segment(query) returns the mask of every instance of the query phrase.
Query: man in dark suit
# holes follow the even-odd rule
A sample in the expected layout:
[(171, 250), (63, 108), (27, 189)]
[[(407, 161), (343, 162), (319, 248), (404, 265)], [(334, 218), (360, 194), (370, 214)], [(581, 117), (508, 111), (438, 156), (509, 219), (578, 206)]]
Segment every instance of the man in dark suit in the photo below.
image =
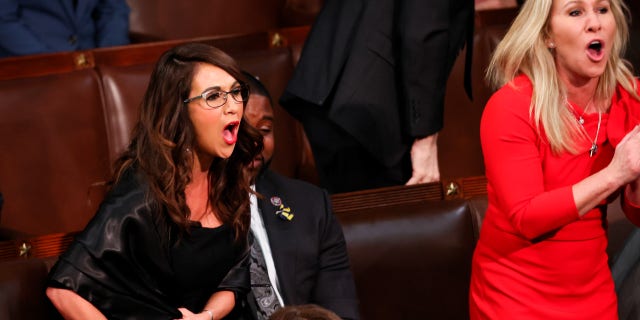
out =
[(129, 44), (129, 14), (130, 10), (125, 0), (14, 0), (12, 1), (0, 1), (0, 57), (35, 54), (52, 52), (82, 50), (94, 48)]
[[(252, 216), (251, 227), (254, 245), (258, 245), (262, 255), (255, 258), (255, 247), (252, 247), (252, 290), (247, 300), (250, 316), (259, 319), (266, 319), (270, 312), (260, 312), (259, 304), (263, 304), (272, 311), (284, 305), (316, 304), (332, 311), (344, 319), (358, 319), (359, 315), (354, 280), (350, 270), (345, 241), (341, 227), (333, 214), (329, 197), (326, 191), (305, 182), (284, 177), (268, 169), (274, 149), (273, 123), (274, 115), (269, 95), (263, 85), (251, 75), (247, 75), (247, 81), (250, 86), (251, 94), (245, 110), (244, 119), (261, 132), (264, 138), (264, 149), (262, 155), (255, 159), (250, 169), (255, 179), (255, 189), (260, 196), (252, 196)], [(261, 262), (268, 273), (269, 279), (260, 281), (253, 275)], [(257, 296), (263, 294), (255, 292), (265, 286), (273, 288), (271, 297)]]
[(327, 0), (310, 31), (294, 74), (280, 102), (289, 112), (303, 123), (315, 157), (321, 185), (333, 193), (392, 185), (428, 182), (439, 180), (436, 141), (443, 124), (443, 104), (446, 82), (456, 57), (473, 32), (474, 0)]

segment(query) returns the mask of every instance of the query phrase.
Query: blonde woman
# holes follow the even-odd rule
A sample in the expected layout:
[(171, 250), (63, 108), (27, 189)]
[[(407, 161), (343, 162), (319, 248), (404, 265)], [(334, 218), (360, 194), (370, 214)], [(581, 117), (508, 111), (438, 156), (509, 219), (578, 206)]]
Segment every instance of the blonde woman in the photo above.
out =
[(486, 166), (489, 205), (473, 260), (470, 299), (470, 319), (617, 319), (616, 297), (606, 254), (606, 203), (620, 193), (624, 194), (623, 208), (628, 217), (637, 221), (640, 216), (640, 191), (638, 187), (640, 171), (640, 101), (637, 82), (621, 57), (628, 35), (624, 4), (619, 0), (536, 0), (526, 2), (503, 40), (497, 48), (488, 71), (488, 77), (499, 89), (487, 103), (481, 122), (481, 139)]

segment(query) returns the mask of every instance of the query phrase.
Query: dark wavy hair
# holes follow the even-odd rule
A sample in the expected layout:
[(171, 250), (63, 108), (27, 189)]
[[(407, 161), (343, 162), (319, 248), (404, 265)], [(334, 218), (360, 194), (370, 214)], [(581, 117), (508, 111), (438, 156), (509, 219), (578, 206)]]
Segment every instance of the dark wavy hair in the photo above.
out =
[[(192, 178), (193, 156), (188, 150), (195, 144), (195, 134), (186, 105), (183, 101), (188, 98), (197, 65), (203, 63), (219, 67), (237, 80), (241, 84), (245, 84), (244, 77), (234, 59), (222, 51), (209, 45), (198, 43), (187, 43), (175, 47), (164, 53), (156, 64), (141, 105), (139, 121), (134, 128), (131, 141), (127, 149), (116, 162), (114, 180), (118, 180), (127, 169), (132, 167), (146, 175), (149, 185), (148, 200), (151, 207), (166, 214), (156, 218), (163, 218), (176, 226), (180, 237), (188, 232), (191, 212), (186, 203), (185, 188)], [(236, 144), (232, 154), (228, 159), (216, 158), (209, 169), (209, 200), (217, 217), (222, 223), (233, 225), (236, 240), (246, 237), (249, 228), (250, 214), (249, 195), (251, 191), (244, 169), (262, 149), (262, 138), (257, 130), (241, 121)]]

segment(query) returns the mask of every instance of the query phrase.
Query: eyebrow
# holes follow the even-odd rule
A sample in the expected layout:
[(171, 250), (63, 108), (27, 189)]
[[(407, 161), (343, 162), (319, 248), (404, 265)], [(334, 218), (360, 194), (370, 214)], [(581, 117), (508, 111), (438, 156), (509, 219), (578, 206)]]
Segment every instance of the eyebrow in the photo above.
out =
[[(205, 92), (211, 90), (217, 90), (222, 91), (222, 90), (221, 86), (213, 86), (211, 87), (206, 88), (202, 91)], [(230, 87), (232, 89), (236, 86), (240, 84), (237, 80), (233, 82)]]
[[(566, 3), (563, 7), (564, 8), (565, 8), (571, 5), (576, 4), (582, 4), (586, 1), (582, 0), (574, 0)], [(610, 0), (597, 0), (596, 3), (597, 4), (604, 3), (602, 2), (609, 3), (610, 3)]]
[(563, 7), (564, 8), (568, 7), (575, 4), (581, 4), (585, 2), (581, 0), (573, 0), (575, 1), (570, 1), (564, 4)]

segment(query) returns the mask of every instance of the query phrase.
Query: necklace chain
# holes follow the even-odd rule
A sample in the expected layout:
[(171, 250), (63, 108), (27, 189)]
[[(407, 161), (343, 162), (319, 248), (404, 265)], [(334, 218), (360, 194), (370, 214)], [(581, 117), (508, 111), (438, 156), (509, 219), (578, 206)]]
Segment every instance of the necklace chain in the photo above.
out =
[[(598, 149), (597, 142), (601, 125), (602, 116), (602, 112), (598, 110), (598, 121), (596, 133), (590, 149), (589, 150), (589, 156), (592, 157), (595, 155)], [(583, 131), (590, 140), (590, 136), (584, 127), (584, 123), (585, 121), (583, 117), (589, 107), (593, 101), (593, 97), (584, 109), (582, 114), (578, 116), (577, 121)], [(571, 109), (574, 114), (577, 115), (576, 111), (569, 101), (565, 98), (565, 102)]]

